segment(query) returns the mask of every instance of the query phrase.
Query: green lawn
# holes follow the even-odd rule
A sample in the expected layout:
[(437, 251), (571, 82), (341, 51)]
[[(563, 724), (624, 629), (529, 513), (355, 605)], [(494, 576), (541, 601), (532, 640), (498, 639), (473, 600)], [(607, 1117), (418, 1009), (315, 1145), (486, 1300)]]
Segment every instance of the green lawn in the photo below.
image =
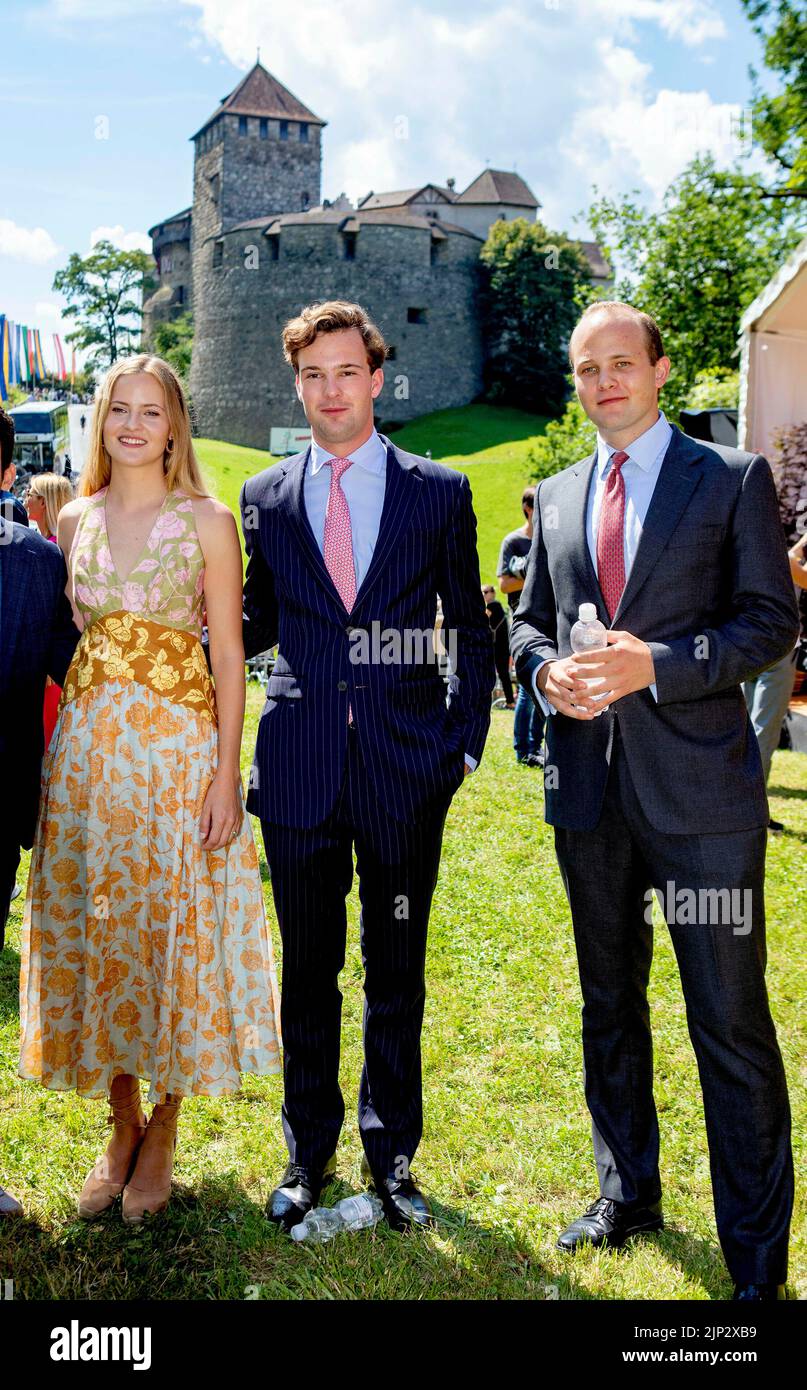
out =
[[(544, 430), (547, 418), (511, 409), (479, 404), (429, 415), (393, 433), (393, 443), (411, 452), (424, 453), (431, 449), (432, 458), (467, 471), (471, 483), (478, 526), (478, 545), (482, 581), (494, 582), (501, 539), (507, 532), (524, 523), (520, 506), (521, 491), (530, 478), (529, 447)], [(244, 480), (277, 461), (266, 452), (206, 439), (193, 441), (212, 490), (238, 514), (238, 497)]]
[[(510, 747), (511, 715), (496, 711), (483, 765), (454, 798), (431, 923), (424, 1042), (425, 1134), (413, 1171), (436, 1202), (439, 1224), (434, 1232), (400, 1237), (383, 1226), (321, 1247), (297, 1247), (263, 1222), (262, 1206), (286, 1159), (280, 1124), (281, 1078), (248, 1079), (238, 1098), (186, 1102), (182, 1116), (171, 1210), (142, 1230), (126, 1230), (117, 1211), (89, 1226), (73, 1219), (75, 1195), (106, 1139), (106, 1107), (17, 1079), (17, 986), (21, 899), (13, 907), (6, 950), (0, 958), (0, 1176), (26, 1202), (27, 1219), (0, 1226), (0, 1280), (14, 1278), (17, 1299), (60, 1298), (501, 1299), (701, 1299), (730, 1297), (730, 1287), (716, 1240), (700, 1094), (674, 959), (665, 926), (659, 925), (651, 986), (667, 1231), (615, 1252), (586, 1252), (569, 1261), (553, 1248), (558, 1229), (590, 1200), (595, 1188), (581, 1078), (580, 1005), (569, 917), (555, 865), (551, 834), (543, 824), (540, 776), (515, 764)], [(780, 751), (774, 757), (772, 811), (788, 828), (769, 847), (769, 987), (791, 1087), (797, 1172), (805, 1167), (803, 923), (807, 914), (807, 758)], [(362, 988), (355, 885), (349, 901), (350, 934), (345, 971), (342, 1078), (348, 1117), (340, 1149), (338, 1182), (326, 1194), (327, 1201), (360, 1189), (360, 1149), (354, 1112), (359, 1075)], [(791, 1295), (806, 1296), (804, 1198), (801, 1190), (794, 1228)], [(250, 686), (245, 746), (248, 764), (261, 702), (258, 687)]]

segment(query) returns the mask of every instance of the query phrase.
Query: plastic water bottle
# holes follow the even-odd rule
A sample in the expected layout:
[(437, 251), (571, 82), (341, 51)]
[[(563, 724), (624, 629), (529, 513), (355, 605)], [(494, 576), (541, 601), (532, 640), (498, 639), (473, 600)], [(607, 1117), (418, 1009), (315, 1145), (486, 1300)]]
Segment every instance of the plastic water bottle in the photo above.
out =
[(335, 1208), (319, 1207), (307, 1212), (302, 1222), (292, 1227), (291, 1235), (296, 1242), (325, 1243), (344, 1231), (354, 1231), (373, 1226), (379, 1221), (383, 1214), (383, 1205), (377, 1196), (369, 1194), (342, 1199)]
[(379, 1198), (373, 1194), (362, 1194), (342, 1199), (338, 1204), (337, 1208), (342, 1218), (346, 1230), (354, 1231), (375, 1225), (383, 1215), (383, 1206)]
[(323, 1243), (332, 1239), (344, 1228), (344, 1222), (337, 1208), (319, 1207), (309, 1210), (302, 1221), (292, 1227), (291, 1232), (292, 1238), (298, 1242)]
[[(592, 603), (584, 603), (579, 605), (578, 620), (573, 626), (570, 633), (570, 645), (574, 654), (579, 654), (607, 647), (607, 630), (597, 616), (596, 606)], [(600, 676), (585, 680), (594, 699), (605, 699), (610, 693), (601, 689), (604, 679)], [(601, 715), (607, 708), (607, 704), (595, 712)]]

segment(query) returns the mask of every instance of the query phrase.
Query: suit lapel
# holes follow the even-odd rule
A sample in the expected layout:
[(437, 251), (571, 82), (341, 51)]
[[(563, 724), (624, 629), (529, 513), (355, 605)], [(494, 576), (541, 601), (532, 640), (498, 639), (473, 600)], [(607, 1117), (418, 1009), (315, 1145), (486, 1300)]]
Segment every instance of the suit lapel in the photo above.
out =
[(309, 521), (305, 507), (303, 493), (305, 473), (310, 456), (310, 447), (301, 459), (283, 470), (283, 476), (277, 483), (279, 501), (284, 509), (293, 533), (306, 559), (320, 582), (334, 601), (344, 612), (344, 605), (326, 566)]
[(633, 564), (611, 626), (619, 627), (624, 614), (657, 564), (664, 548), (670, 538), (702, 475), (702, 468), (698, 466), (702, 458), (702, 451), (673, 426), (673, 434), (663, 461), (643, 526), (641, 536)]
[(589, 489), (597, 460), (597, 450), (594, 454), (580, 463), (573, 471), (567, 489), (567, 503), (572, 523), (572, 533), (570, 543), (570, 557), (586, 594), (590, 594), (597, 603), (601, 618), (607, 626), (609, 621), (607, 611), (589, 549), (587, 534), (587, 517)]
[[(420, 497), (421, 476), (415, 465), (405, 466), (390, 441), (381, 436), (387, 451), (386, 479), (384, 500), (378, 535), (371, 562), (357, 593), (354, 609), (377, 579), (399, 540), (402, 530), (410, 522)], [(308, 519), (304, 499), (304, 478), (310, 455), (310, 447), (304, 457), (286, 467), (281, 466), (283, 475), (276, 483), (279, 502), (283, 507), (294, 535), (306, 559), (320, 582), (342, 611), (346, 611), (328, 570)]]
[(398, 455), (394, 447), (386, 437), (381, 436), (387, 451), (385, 496), (376, 544), (370, 564), (357, 593), (355, 607), (365, 596), (369, 589), (376, 581), (384, 566), (397, 544), (404, 528), (410, 524), (415, 510), (420, 500), (422, 477), (415, 464), (407, 466)]

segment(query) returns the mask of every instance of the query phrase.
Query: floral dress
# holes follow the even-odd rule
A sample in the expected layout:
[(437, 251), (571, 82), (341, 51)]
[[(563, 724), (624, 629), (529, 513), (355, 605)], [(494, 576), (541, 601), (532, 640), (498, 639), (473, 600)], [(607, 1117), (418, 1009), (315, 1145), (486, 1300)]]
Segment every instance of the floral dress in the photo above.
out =
[(75, 600), (85, 625), (65, 682), (55, 732), (43, 765), (42, 794), (25, 905), (21, 977), (21, 1076), (40, 1080), (48, 1088), (105, 1096), (116, 1074), (130, 1073), (150, 1081), (149, 1100), (162, 1101), (166, 1094), (214, 1096), (237, 1091), (241, 1074), (279, 1071), (279, 1009), (276, 974), (250, 817), (244, 812), (236, 838), (217, 852), (202, 849), (199, 826), (203, 803), (218, 761), (215, 695), (200, 641), (205, 567), (190, 497), (178, 491), (168, 493), (141, 555), (125, 584), (117, 577), (108, 542), (104, 487), (90, 498), (79, 519), (71, 554)]

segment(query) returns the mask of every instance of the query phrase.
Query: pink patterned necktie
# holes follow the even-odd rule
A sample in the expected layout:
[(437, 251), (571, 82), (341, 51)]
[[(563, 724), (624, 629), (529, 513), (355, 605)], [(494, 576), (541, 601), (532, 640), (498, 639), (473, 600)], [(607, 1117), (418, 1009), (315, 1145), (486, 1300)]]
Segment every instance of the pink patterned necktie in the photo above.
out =
[(611, 457), (612, 466), (607, 478), (599, 514), (596, 548), (598, 580), (609, 615), (612, 621), (626, 583), (624, 551), (625, 486), (621, 470), (629, 455), (623, 451), (616, 451)]
[(323, 546), (323, 556), (325, 563), (346, 610), (350, 612), (354, 604), (357, 590), (353, 553), (351, 520), (349, 508), (341, 483), (341, 476), (354, 462), (349, 458), (333, 458), (329, 461), (331, 468), (331, 481), (326, 513)]

